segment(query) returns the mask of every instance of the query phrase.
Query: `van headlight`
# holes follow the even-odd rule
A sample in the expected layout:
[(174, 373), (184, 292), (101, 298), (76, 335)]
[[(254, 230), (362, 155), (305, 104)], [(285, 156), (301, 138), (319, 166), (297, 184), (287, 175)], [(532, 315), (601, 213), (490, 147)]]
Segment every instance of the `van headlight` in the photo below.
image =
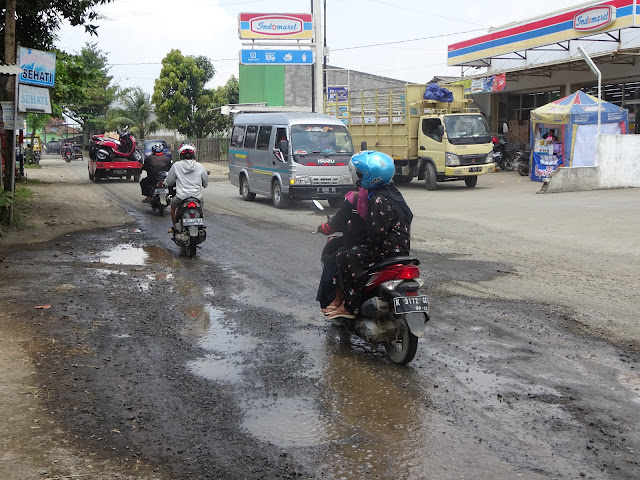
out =
[(293, 185), (311, 185), (312, 183), (311, 178), (308, 176), (302, 175), (300, 176), (292, 176), (290, 180), (290, 184)]
[(339, 180), (339, 184), (353, 185), (353, 180), (351, 175), (342, 175)]
[(460, 162), (459, 159), (457, 155), (452, 153), (445, 153), (445, 165), (448, 166), (460, 166)]
[(491, 153), (487, 154), (486, 161), (486, 163), (493, 163), (493, 152), (489, 152)]

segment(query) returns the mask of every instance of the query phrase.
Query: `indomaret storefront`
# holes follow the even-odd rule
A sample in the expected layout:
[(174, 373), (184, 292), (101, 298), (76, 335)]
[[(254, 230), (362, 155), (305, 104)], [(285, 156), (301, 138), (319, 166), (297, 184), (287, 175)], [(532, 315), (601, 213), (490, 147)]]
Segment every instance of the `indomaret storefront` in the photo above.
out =
[[(469, 76), (469, 91), (486, 115), (494, 132), (505, 122), (509, 124), (509, 138), (519, 144), (513, 147), (524, 147), (529, 135), (528, 122), (531, 110), (580, 90), (597, 97), (597, 80), (578, 50), (580, 45), (594, 61), (602, 76), (602, 100), (628, 109), (629, 132), (640, 133), (640, 0), (610, 0), (584, 3), (559, 11), (492, 29), (485, 35), (450, 45), (448, 49), (448, 66), (462, 66), (465, 74), (469, 74), (469, 69), (484, 69), (484, 73)], [(500, 78), (499, 88), (492, 87), (491, 77)]]

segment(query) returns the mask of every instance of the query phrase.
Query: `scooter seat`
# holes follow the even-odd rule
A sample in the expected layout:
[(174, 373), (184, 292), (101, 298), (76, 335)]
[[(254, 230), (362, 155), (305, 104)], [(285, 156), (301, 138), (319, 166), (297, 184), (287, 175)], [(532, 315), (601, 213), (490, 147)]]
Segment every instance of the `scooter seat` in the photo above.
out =
[(397, 257), (392, 257), (384, 260), (378, 263), (371, 267), (370, 271), (378, 271), (393, 265), (402, 264), (406, 265), (407, 264), (419, 265), (420, 261), (416, 258), (407, 256), (399, 256)]

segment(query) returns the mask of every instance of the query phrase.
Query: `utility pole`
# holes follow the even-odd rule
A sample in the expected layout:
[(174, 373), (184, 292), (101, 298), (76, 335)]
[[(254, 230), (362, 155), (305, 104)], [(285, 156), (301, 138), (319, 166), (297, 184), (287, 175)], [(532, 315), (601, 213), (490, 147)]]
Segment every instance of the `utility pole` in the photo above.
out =
[(324, 55), (323, 51), (322, 30), (322, 0), (313, 0), (313, 12), (314, 34), (314, 74), (313, 78), (314, 92), (313, 91), (314, 99), (314, 112), (323, 113), (324, 108), (323, 101), (324, 97), (323, 80), (323, 62)]
[[(4, 39), (5, 41), (5, 63), (10, 65), (16, 63), (15, 23), (16, 11), (16, 0), (6, 0)], [(6, 174), (7, 178), (11, 178), (10, 186), (10, 190), (13, 194), (15, 190), (14, 184), (15, 178), (15, 144), (16, 132), (15, 128), (17, 121), (17, 103), (14, 103), (14, 127), (10, 135), (6, 134), (6, 158), (12, 161), (5, 161), (5, 171), (0, 176), (1, 177)], [(7, 81), (7, 98), (17, 102), (17, 87), (18, 77), (14, 76)], [(9, 206), (9, 225), (13, 225), (13, 201)], [(5, 132), (10, 131), (5, 128)], [(0, 183), (3, 188), (5, 187)]]

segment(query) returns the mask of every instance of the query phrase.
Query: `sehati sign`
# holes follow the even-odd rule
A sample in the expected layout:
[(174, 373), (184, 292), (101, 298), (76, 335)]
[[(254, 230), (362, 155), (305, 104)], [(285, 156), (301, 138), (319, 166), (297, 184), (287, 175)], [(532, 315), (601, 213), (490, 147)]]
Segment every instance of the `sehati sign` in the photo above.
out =
[(46, 52), (24, 47), (20, 47), (18, 54), (19, 56), (19, 65), (23, 72), (19, 76), (19, 82), (22, 84), (28, 84), (43, 87), (53, 87), (55, 84), (56, 62), (56, 55), (52, 53)]

